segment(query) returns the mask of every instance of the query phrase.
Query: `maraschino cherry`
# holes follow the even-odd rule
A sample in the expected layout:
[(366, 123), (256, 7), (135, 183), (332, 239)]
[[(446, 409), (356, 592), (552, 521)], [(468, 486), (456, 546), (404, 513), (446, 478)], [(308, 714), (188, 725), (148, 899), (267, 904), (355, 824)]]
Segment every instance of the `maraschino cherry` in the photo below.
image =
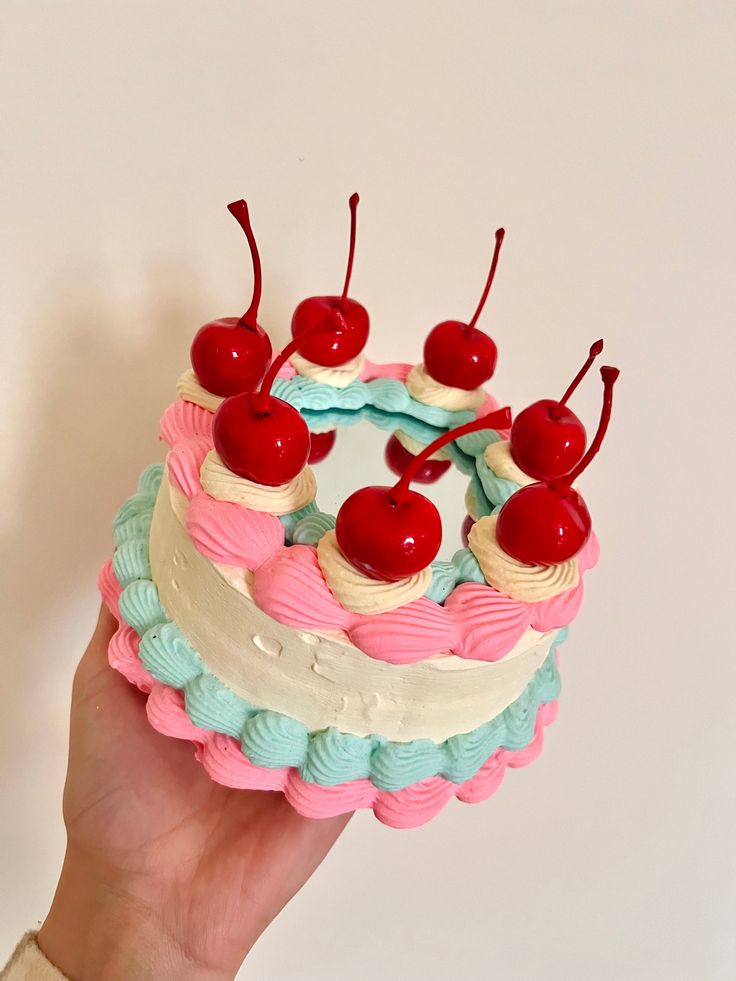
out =
[[(307, 331), (312, 331), (310, 338), (305, 338), (299, 352), (307, 359), (321, 366), (334, 367), (350, 362), (361, 353), (367, 342), (369, 331), (369, 317), (365, 307), (348, 296), (354, 260), (359, 197), (356, 192), (349, 199), (351, 219), (348, 261), (342, 294), (338, 296), (317, 296), (309, 297), (300, 302), (293, 314), (291, 329), (294, 337), (299, 337)], [(321, 324), (323, 329), (311, 330)]]
[[(401, 476), (416, 457), (392, 434), (387, 443), (384, 454), (385, 461), (390, 470), (397, 476)], [(430, 484), (435, 482), (451, 467), (451, 461), (442, 459), (427, 459), (415, 473), (413, 479), (415, 483)]]
[(226, 397), (245, 391), (252, 391), (262, 379), (271, 358), (272, 350), (270, 339), (257, 322), (258, 309), (261, 297), (262, 279), (260, 259), (245, 200), (239, 200), (226, 206), (244, 231), (249, 244), (253, 267), (254, 279), (251, 303), (241, 318), (225, 317), (208, 323), (201, 327), (195, 336), (190, 349), (191, 363), (198, 380), (203, 387), (213, 394)]
[(336, 440), (336, 430), (332, 430), (320, 433), (310, 433), (310, 449), (307, 462), (310, 464), (317, 463), (326, 458), (332, 450)]
[(441, 519), (435, 505), (423, 495), (410, 489), (409, 485), (426, 460), (449, 442), (467, 433), (486, 428), (505, 429), (511, 424), (510, 409), (504, 408), (449, 431), (428, 445), (414, 458), (393, 487), (369, 486), (356, 491), (345, 501), (337, 515), (336, 530), (337, 543), (344, 555), (356, 568), (367, 576), (378, 580), (395, 581), (414, 575), (429, 566), (438, 553), (442, 537)]
[(604, 390), (603, 406), (597, 432), (586, 453), (573, 470), (563, 477), (547, 482), (534, 483), (521, 488), (508, 499), (499, 512), (496, 527), (497, 544), (508, 554), (523, 563), (531, 565), (552, 565), (566, 561), (575, 556), (583, 547), (591, 534), (591, 518), (583, 497), (570, 486), (587, 467), (599, 450), (610, 420), (613, 386), (620, 372), (615, 368), (606, 366), (601, 368)]
[(559, 401), (544, 399), (533, 403), (515, 417), (510, 436), (510, 452), (517, 465), (527, 474), (537, 480), (548, 480), (563, 476), (576, 466), (585, 452), (586, 440), (585, 427), (578, 417), (567, 407), (567, 403), (596, 358), (603, 351), (603, 340), (598, 340), (590, 347), (589, 356)]
[(478, 388), (493, 376), (497, 359), (497, 349), (493, 340), (475, 326), (487, 300), (494, 278), (505, 231), (501, 228), (495, 232), (495, 247), (488, 277), (478, 305), (469, 323), (452, 320), (441, 322), (432, 329), (426, 339), (423, 354), (425, 369), (433, 379), (443, 385), (468, 390)]
[(469, 538), (469, 534), (472, 528), (475, 523), (475, 519), (470, 514), (466, 514), (461, 526), (461, 540), (464, 548), (468, 546)]
[(234, 473), (256, 483), (273, 486), (287, 483), (299, 474), (307, 462), (310, 449), (310, 435), (306, 423), (298, 411), (288, 403), (270, 394), (272, 385), (280, 368), (299, 347), (302, 341), (298, 337), (288, 344), (273, 361), (258, 391), (241, 393), (227, 398), (220, 406), (215, 416), (213, 427), (214, 446), (226, 466)]

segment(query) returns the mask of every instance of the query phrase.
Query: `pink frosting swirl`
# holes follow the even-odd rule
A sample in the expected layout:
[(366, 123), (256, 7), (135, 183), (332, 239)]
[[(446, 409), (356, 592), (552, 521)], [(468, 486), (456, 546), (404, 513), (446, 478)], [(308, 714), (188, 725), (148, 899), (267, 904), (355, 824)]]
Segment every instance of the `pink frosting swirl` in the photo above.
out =
[(198, 550), (212, 561), (232, 565), (241, 565), (251, 570), (256, 569), (275, 552), (284, 546), (284, 531), (281, 523), (276, 516), (253, 510), (234, 503), (216, 500), (202, 492), (193, 498), (187, 511), (186, 522), (187, 529)]
[(173, 448), (175, 444), (185, 441), (194, 437), (205, 437), (212, 443), (213, 413), (191, 402), (177, 400), (167, 408), (161, 420), (159, 433), (160, 439)]
[(292, 545), (277, 552), (259, 567), (255, 573), (252, 586), (252, 596), (261, 609), (280, 622), (293, 627), (308, 629), (346, 629), (356, 622), (356, 616), (343, 608), (337, 601), (327, 585), (317, 559), (316, 549), (306, 545)]
[(169, 478), (174, 485), (185, 494), (187, 498), (191, 499), (202, 492), (200, 477), (200, 470), (206, 456), (212, 448), (211, 442), (205, 436), (195, 436), (190, 439), (177, 442), (170, 451), (166, 461)]
[(486, 585), (468, 583), (457, 586), (447, 599), (444, 610), (459, 623), (459, 641), (455, 652), (460, 656), (482, 660), (495, 661), (506, 655), (515, 645), (530, 624), (529, 605), (510, 598)]

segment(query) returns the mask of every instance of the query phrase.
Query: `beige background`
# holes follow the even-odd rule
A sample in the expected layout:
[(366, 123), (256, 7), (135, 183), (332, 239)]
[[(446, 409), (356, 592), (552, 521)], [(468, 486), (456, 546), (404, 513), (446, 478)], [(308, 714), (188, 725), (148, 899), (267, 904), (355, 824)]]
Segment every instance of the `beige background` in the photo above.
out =
[[(343, 271), (347, 195), (357, 187), (363, 198), (355, 291), (373, 313), (373, 358), (415, 360), (428, 327), (442, 317), (469, 315), (483, 280), (495, 226), (504, 222), (509, 232), (495, 294), (484, 319), (502, 350), (494, 391), (517, 407), (560, 390), (592, 339), (605, 335), (609, 358), (623, 370), (611, 439), (583, 483), (605, 551), (563, 657), (564, 701), (541, 758), (531, 769), (510, 773), (497, 797), (483, 807), (452, 806), (421, 832), (395, 833), (362, 814), (309, 886), (261, 941), (241, 976), (248, 979), (498, 978), (510, 981), (723, 981), (736, 976), (734, 823), (733, 444), (734, 301), (734, 5), (729, 2), (361, 2), (42, 2), (5, 0), (0, 8), (2, 119), (0, 231), (2, 238), (2, 584), (3, 677), (0, 752), (0, 958), (47, 907), (64, 845), (60, 817), (70, 677), (95, 614), (95, 572), (110, 550), (109, 520), (144, 464), (160, 455), (155, 428), (196, 327), (208, 317), (239, 312), (250, 286), (245, 253), (224, 203), (248, 195), (265, 262), (264, 324), (281, 340), (298, 298), (338, 288)], [(599, 387), (591, 382), (574, 404), (585, 420), (598, 418)]]

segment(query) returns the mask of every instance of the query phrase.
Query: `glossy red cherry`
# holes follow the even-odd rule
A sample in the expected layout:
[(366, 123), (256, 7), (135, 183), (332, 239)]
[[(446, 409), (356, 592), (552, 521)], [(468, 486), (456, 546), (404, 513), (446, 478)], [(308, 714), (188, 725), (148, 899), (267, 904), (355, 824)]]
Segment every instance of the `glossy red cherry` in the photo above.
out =
[(267, 333), (256, 323), (261, 294), (262, 278), (259, 254), (251, 226), (246, 202), (241, 200), (228, 204), (228, 209), (244, 230), (250, 249), (254, 274), (253, 294), (250, 305), (242, 317), (224, 317), (208, 323), (201, 327), (195, 336), (190, 349), (190, 360), (198, 380), (203, 387), (214, 394), (226, 397), (255, 389), (263, 377), (272, 355), (271, 343)]
[(357, 193), (349, 198), (351, 219), (349, 254), (343, 290), (341, 296), (315, 296), (304, 299), (297, 307), (293, 315), (291, 329), (295, 339), (309, 331), (310, 335), (300, 347), (300, 353), (307, 359), (319, 365), (332, 367), (344, 364), (358, 356), (366, 345), (369, 332), (369, 315), (362, 305), (348, 296), (354, 258), (359, 197)]
[(590, 514), (583, 498), (571, 485), (589, 464), (599, 450), (610, 419), (613, 387), (619, 373), (617, 368), (603, 367), (600, 372), (604, 383), (604, 401), (597, 432), (588, 450), (573, 471), (561, 478), (548, 483), (535, 483), (521, 488), (508, 499), (499, 512), (496, 527), (497, 541), (504, 551), (521, 562), (531, 565), (551, 565), (566, 561), (578, 553), (588, 540), (591, 530)]
[(467, 547), (468, 545), (470, 531), (475, 523), (475, 519), (471, 515), (467, 514), (461, 526), (461, 538), (463, 547)]
[(299, 347), (300, 339), (295, 339), (273, 360), (259, 391), (242, 393), (228, 398), (221, 404), (215, 416), (213, 430), (215, 448), (225, 464), (233, 473), (259, 484), (275, 486), (289, 482), (299, 474), (307, 462), (310, 449), (310, 436), (306, 423), (298, 411), (286, 402), (270, 394), (272, 385), (280, 368)]
[(430, 565), (439, 550), (442, 537), (441, 519), (435, 505), (421, 494), (410, 489), (409, 485), (427, 458), (451, 441), (467, 433), (486, 428), (504, 429), (510, 425), (510, 411), (505, 408), (449, 431), (428, 445), (411, 462), (395, 486), (373, 486), (360, 489), (347, 499), (338, 512), (336, 527), (337, 542), (345, 557), (359, 570), (371, 578), (387, 581), (395, 581), (416, 574)]
[(566, 475), (579, 462), (585, 452), (586, 434), (584, 425), (566, 404), (595, 359), (603, 351), (603, 340), (598, 340), (591, 347), (587, 359), (560, 400), (545, 399), (534, 402), (515, 417), (510, 436), (510, 452), (517, 465), (527, 474), (537, 480), (548, 480)]
[(423, 354), (425, 369), (433, 379), (443, 385), (468, 390), (474, 389), (482, 385), (493, 376), (497, 359), (497, 349), (493, 340), (475, 326), (487, 300), (496, 271), (501, 247), (505, 234), (504, 229), (497, 229), (495, 236), (495, 248), (488, 277), (481, 297), (475, 312), (469, 323), (452, 320), (441, 322), (432, 329), (426, 339)]
[(332, 450), (336, 440), (336, 431), (332, 430), (326, 432), (310, 434), (310, 449), (307, 462), (310, 464), (317, 463), (326, 458)]
[[(387, 443), (384, 454), (385, 461), (390, 470), (398, 476), (402, 476), (405, 471), (415, 458), (413, 454), (392, 434)], [(430, 484), (435, 482), (451, 467), (451, 461), (442, 459), (434, 460), (428, 459), (419, 467), (413, 478), (414, 482), (424, 484)]]

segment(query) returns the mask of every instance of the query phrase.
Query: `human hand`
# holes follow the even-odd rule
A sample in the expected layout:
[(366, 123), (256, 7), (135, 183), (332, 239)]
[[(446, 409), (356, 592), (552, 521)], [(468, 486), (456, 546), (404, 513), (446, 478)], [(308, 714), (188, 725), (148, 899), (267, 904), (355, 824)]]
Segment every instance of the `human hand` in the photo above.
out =
[(51, 910), (39, 933), (38, 944), (49, 959), (73, 980), (142, 979), (189, 981), (232, 979), (259, 935), (317, 868), (348, 821), (349, 815), (323, 820), (306, 819), (295, 812), (280, 793), (231, 790), (213, 782), (193, 758), (192, 744), (161, 736), (146, 723), (144, 697), (107, 664), (107, 645), (117, 625), (104, 606), (93, 637), (78, 667), (73, 684), (69, 760), (63, 807), (68, 849)]

